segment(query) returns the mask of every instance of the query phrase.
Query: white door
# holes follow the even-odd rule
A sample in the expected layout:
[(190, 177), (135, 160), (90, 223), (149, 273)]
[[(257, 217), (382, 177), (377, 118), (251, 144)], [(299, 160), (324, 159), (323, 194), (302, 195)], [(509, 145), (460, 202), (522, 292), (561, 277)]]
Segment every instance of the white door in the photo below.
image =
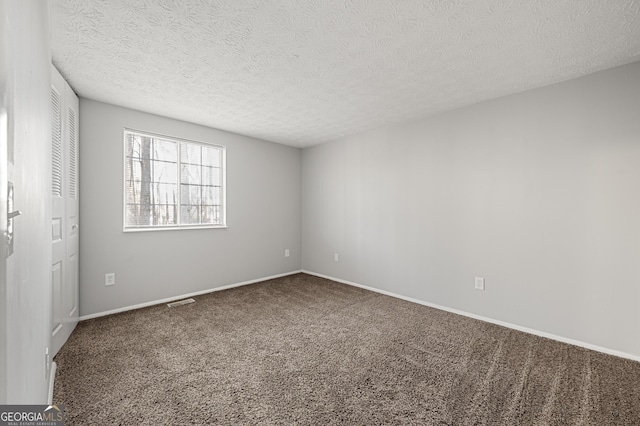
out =
[(71, 333), (78, 323), (79, 309), (79, 290), (78, 286), (79, 264), (78, 256), (79, 240), (79, 209), (78, 186), (78, 171), (79, 105), (79, 99), (67, 84), (66, 89), (66, 117), (67, 129), (64, 150), (67, 161), (64, 175), (65, 185), (67, 187), (65, 208), (67, 237), (66, 244), (66, 255), (67, 271), (63, 288), (65, 321), (68, 330), (67, 335)]
[(66, 341), (77, 324), (79, 311), (78, 306), (78, 170), (78, 99), (71, 89), (56, 69), (52, 67), (52, 168), (52, 257), (52, 354), (55, 355)]

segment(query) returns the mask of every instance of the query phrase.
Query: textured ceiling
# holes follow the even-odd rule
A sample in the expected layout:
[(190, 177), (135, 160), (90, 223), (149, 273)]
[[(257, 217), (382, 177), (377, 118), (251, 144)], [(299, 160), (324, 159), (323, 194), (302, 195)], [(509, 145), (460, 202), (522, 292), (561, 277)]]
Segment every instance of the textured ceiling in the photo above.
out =
[(607, 68), (640, 60), (640, 0), (530, 0), (526, 1), (450, 0), (250, 0), (52, 0), (53, 62), (81, 96), (303, 148), (377, 127), (413, 119), (512, 93), (573, 78)]

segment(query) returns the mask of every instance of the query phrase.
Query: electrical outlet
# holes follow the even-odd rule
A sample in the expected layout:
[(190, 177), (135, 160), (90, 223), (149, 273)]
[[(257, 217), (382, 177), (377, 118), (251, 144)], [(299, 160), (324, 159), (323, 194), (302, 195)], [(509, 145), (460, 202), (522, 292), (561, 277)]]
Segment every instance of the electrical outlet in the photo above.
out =
[(110, 286), (115, 285), (115, 273), (107, 273), (109, 274), (105, 274), (105, 286)]
[(475, 277), (475, 289), (484, 291), (485, 289), (485, 279), (481, 277)]
[(284, 254), (285, 257), (289, 257), (290, 255), (290, 251), (289, 249), (285, 249)]
[(334, 260), (335, 262), (339, 262), (339, 255), (338, 253), (334, 253)]

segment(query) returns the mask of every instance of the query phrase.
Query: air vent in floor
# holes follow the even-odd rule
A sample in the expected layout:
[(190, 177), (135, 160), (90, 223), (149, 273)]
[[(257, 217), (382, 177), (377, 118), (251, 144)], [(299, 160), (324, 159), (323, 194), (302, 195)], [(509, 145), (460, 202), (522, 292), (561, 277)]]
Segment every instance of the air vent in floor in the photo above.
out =
[(195, 300), (191, 298), (187, 299), (186, 299), (173, 302), (167, 304), (168, 307), (174, 307), (192, 303), (196, 302), (195, 301)]

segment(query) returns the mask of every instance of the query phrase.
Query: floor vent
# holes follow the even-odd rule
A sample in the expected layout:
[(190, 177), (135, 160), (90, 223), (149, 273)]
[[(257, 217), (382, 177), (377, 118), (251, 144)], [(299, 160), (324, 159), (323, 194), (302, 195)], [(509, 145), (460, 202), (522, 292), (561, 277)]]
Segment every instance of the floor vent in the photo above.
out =
[(192, 298), (188, 298), (190, 299), (179, 300), (181, 301), (172, 302), (167, 304), (168, 307), (174, 307), (187, 304), (193, 303), (196, 301)]

